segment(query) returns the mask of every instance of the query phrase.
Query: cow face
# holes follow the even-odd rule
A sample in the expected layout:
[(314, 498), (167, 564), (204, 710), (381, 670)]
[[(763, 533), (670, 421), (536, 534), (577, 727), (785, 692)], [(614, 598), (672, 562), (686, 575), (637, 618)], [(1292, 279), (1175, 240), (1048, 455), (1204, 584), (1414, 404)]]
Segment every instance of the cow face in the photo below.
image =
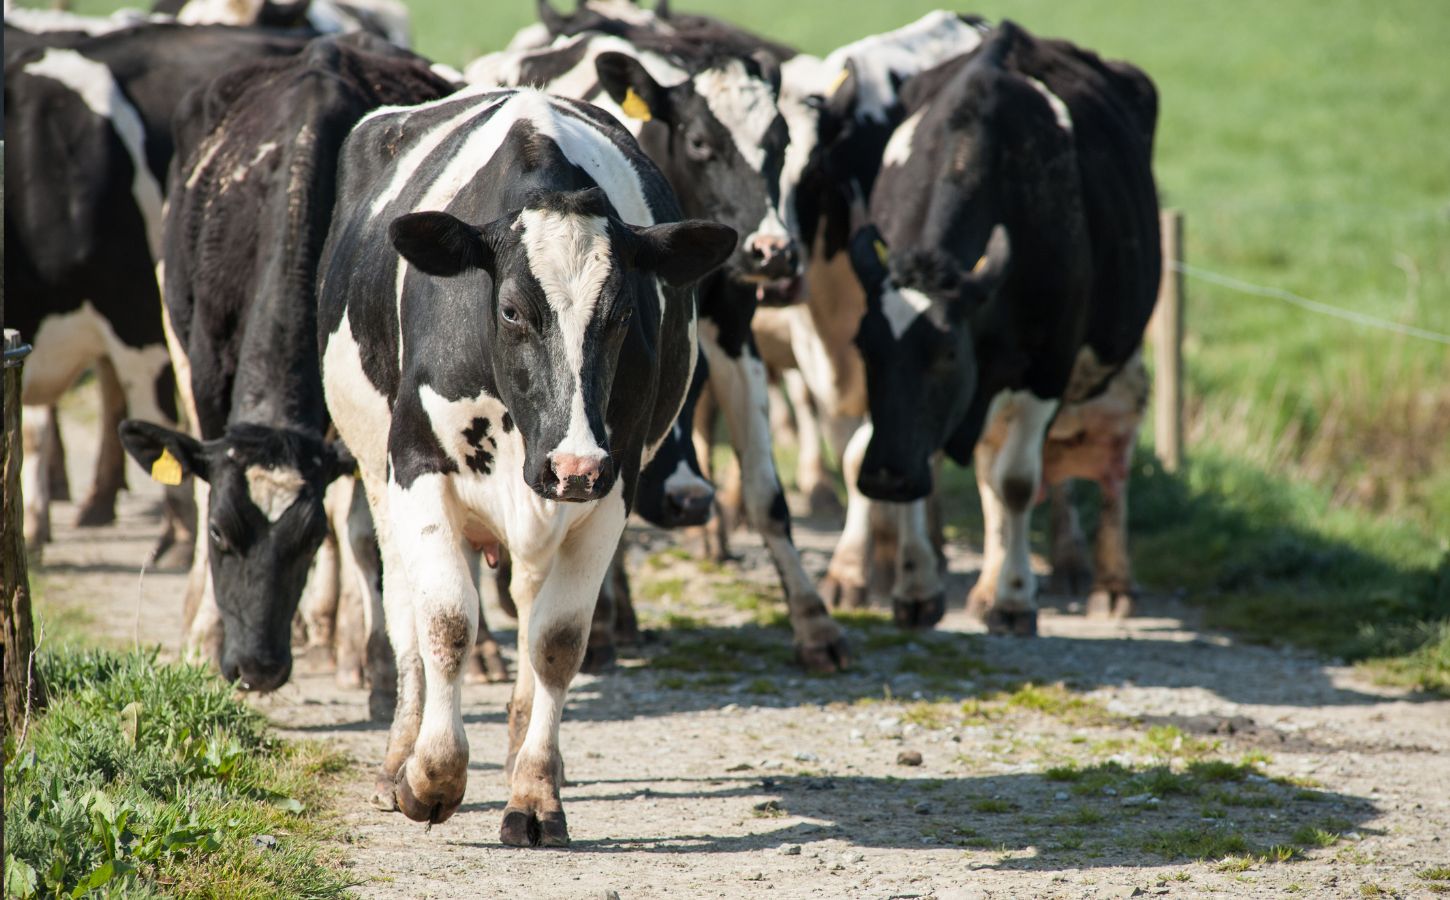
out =
[(972, 334), (972, 315), (987, 305), (1004, 276), (1010, 251), (1005, 228), (996, 227), (981, 262), (971, 273), (962, 273), (939, 254), (908, 256), (888, 262), (888, 249), (873, 226), (860, 231), (851, 244), (852, 262), (869, 300), (856, 340), (864, 361), (873, 434), (863, 461), (857, 486), (870, 498), (901, 503), (925, 497), (931, 490), (930, 459), (964, 419), (977, 389), (977, 357)]
[(647, 121), (639, 135), (641, 144), (675, 188), (686, 215), (721, 221), (745, 236), (726, 268), (730, 277), (755, 284), (759, 293), (792, 294), (800, 272), (801, 256), (796, 235), (787, 228), (781, 209), (781, 179), (789, 134), (779, 108), (780, 68), (769, 52), (759, 51), (748, 57), (729, 57), (700, 71), (689, 80), (667, 88), (658, 84), (637, 58), (617, 52), (600, 53), (595, 63), (601, 85), (627, 115)]
[(642, 328), (635, 316), (642, 303), (657, 304), (655, 279), (677, 288), (689, 285), (719, 265), (735, 246), (736, 232), (719, 224), (691, 221), (648, 227), (625, 225), (613, 213), (602, 191), (592, 188), (584, 191), (536, 194), (523, 208), (482, 226), (471, 225), (443, 212), (420, 212), (398, 218), (390, 227), (391, 240), (402, 256), (422, 273), (447, 278), (482, 268), (489, 276), (490, 296), (481, 306), (497, 390), (524, 440), (524, 479), (536, 493), (549, 500), (588, 501), (607, 495), (616, 477), (604, 422), (620, 351), (632, 329)]
[(291, 671), (291, 626), (311, 563), (327, 531), (322, 501), (328, 485), (338, 476), (354, 472), (356, 464), (344, 446), (301, 433), (252, 424), (230, 425), (222, 438), (201, 442), (184, 434), (148, 423), (127, 419), (118, 430), (128, 453), (161, 480), (173, 481), (188, 473), (210, 483), (207, 516), (208, 564), (223, 625), (222, 673), (245, 690), (271, 691), (286, 683)]

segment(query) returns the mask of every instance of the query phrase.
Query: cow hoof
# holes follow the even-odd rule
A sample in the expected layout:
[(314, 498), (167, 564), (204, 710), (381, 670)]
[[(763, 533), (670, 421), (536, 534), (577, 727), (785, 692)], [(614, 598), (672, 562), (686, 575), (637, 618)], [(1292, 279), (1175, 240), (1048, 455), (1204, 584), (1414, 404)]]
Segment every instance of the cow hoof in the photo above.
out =
[(308, 674), (323, 674), (336, 671), (336, 659), (333, 649), (326, 645), (309, 645), (299, 654), (295, 654), (297, 672)]
[(423, 791), (421, 795), (415, 791), (408, 776), (409, 771), (414, 765), (417, 758), (410, 758), (400, 769), (395, 784), (394, 796), (398, 810), (411, 820), (433, 824), (439, 824), (450, 818), (461, 804), (466, 786), (466, 777), (455, 783), (444, 783)]
[(360, 690), (364, 685), (364, 674), (361, 665), (350, 665), (342, 664), (337, 667), (335, 674), (335, 683), (337, 687), (347, 690)]
[(1113, 590), (1105, 588), (1096, 588), (1089, 596), (1085, 611), (1088, 618), (1101, 619), (1123, 619), (1131, 617), (1134, 611), (1134, 598), (1131, 592)]
[(1038, 632), (1038, 610), (1009, 610), (994, 608), (987, 613), (986, 623), (990, 634), (1013, 635), (1021, 637), (1035, 637)]
[(393, 690), (385, 690), (375, 684), (370, 690), (368, 699), (369, 717), (371, 721), (387, 723), (393, 721), (396, 705), (396, 698)]
[(943, 591), (926, 598), (900, 598), (895, 596), (892, 600), (893, 620), (898, 627), (908, 629), (927, 629), (935, 627), (944, 617), (945, 609), (945, 596)]
[(844, 636), (838, 636), (835, 640), (822, 644), (804, 644), (795, 646), (796, 661), (807, 671), (814, 674), (831, 674), (846, 670), (850, 663), (850, 650)]
[(832, 609), (854, 610), (867, 608), (869, 604), (866, 587), (845, 584), (829, 573), (818, 582), (818, 592), (825, 603)]
[(81, 528), (106, 526), (112, 523), (117, 519), (113, 500), (109, 503), (91, 500), (87, 500), (81, 507), (76, 517), (76, 526)]
[(566, 819), (562, 811), (539, 815), (530, 810), (510, 805), (505, 810), (500, 830), (500, 840), (504, 845), (520, 847), (567, 847), (569, 843)]
[(375, 808), (384, 812), (394, 812), (398, 810), (395, 798), (395, 781), (383, 774), (379, 774), (375, 782), (375, 789), (369, 800), (370, 804)]
[(508, 669), (497, 643), (493, 641), (485, 641), (476, 645), (469, 657), (467, 669), (465, 673), (465, 682), (474, 684), (507, 682), (509, 677)]
[(995, 601), (993, 592), (985, 590), (979, 591), (975, 589), (969, 593), (966, 608), (967, 614), (976, 621), (983, 623), (987, 623)]
[(810, 517), (838, 520), (844, 516), (844, 511), (833, 487), (828, 484), (822, 483), (816, 485), (811, 491), (808, 497), (808, 510)]
[(587, 646), (580, 671), (589, 674), (600, 674), (613, 668), (616, 661), (616, 649), (613, 643)]

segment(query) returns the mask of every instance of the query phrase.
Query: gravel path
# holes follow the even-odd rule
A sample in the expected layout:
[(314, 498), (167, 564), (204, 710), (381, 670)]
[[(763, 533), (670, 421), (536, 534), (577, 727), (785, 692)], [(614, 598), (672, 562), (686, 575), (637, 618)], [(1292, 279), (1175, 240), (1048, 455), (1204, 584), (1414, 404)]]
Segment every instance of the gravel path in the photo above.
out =
[[(363, 897), (676, 897), (1031, 897), (1196, 896), (1427, 897), (1450, 886), (1419, 874), (1450, 863), (1450, 703), (1375, 687), (1350, 670), (1303, 654), (1241, 644), (1196, 629), (1191, 609), (1164, 598), (1145, 598), (1143, 615), (1127, 623), (1089, 623), (1065, 605), (1045, 612), (1037, 641), (987, 637), (960, 610), (977, 558), (954, 549), (950, 561), (957, 605), (934, 635), (903, 635), (872, 617), (859, 617), (849, 625), (859, 663), (843, 677), (810, 678), (787, 666), (789, 632), (770, 623), (776, 588), (760, 545), (740, 535), (741, 564), (720, 568), (687, 561), (661, 533), (639, 532), (630, 562), (641, 617), (657, 636), (605, 677), (580, 677), (571, 693), (562, 735), (570, 782), (564, 793), (574, 845), (566, 851), (519, 851), (499, 846), (507, 686), (468, 686), (464, 710), (474, 772), (464, 804), (452, 820), (431, 830), (366, 805), (387, 728), (367, 721), (365, 693), (338, 689), (327, 675), (307, 675), (257, 703), (286, 735), (331, 741), (358, 761), (339, 802), (351, 866)], [(136, 574), (157, 530), (159, 491), (133, 467), (116, 526), (76, 531), (68, 503), (55, 508), (56, 538), (40, 571), (41, 610), (85, 621), (84, 627), (111, 642), (179, 646), (182, 572)], [(63, 419), (73, 486), (85, 489), (93, 431), (83, 394)], [(797, 532), (809, 568), (823, 569), (832, 533), (802, 526)], [(512, 623), (495, 610), (489, 621), (510, 645)]]

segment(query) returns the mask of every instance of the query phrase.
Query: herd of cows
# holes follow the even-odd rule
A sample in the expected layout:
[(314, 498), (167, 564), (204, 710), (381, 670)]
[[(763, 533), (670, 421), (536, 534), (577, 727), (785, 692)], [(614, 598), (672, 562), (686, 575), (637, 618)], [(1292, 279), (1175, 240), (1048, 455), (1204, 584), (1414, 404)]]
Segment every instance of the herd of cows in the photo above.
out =
[[(567, 687), (582, 667), (601, 668), (635, 627), (619, 547), (630, 512), (666, 528), (703, 525), (719, 507), (705, 467), (715, 418), (722, 413), (739, 466), (739, 501), (779, 572), (800, 665), (827, 673), (851, 662), (843, 632), (828, 611), (887, 599), (901, 627), (935, 626), (946, 599), (934, 470), (943, 455), (976, 469), (986, 526), (985, 566), (968, 604), (996, 633), (1035, 634), (1037, 587), (1029, 557), (1028, 514), (1045, 492), (1052, 500), (1054, 574), (1101, 616), (1132, 612), (1124, 483), (1148, 388), (1138, 348), (1156, 297), (1161, 262), (1151, 154), (1158, 101), (1151, 81), (1134, 67), (1006, 23), (941, 12), (816, 58), (714, 18), (593, 0), (564, 15), (540, 0), (540, 21), (460, 73), (407, 51), (407, 12), (389, 2), (163, 0), (154, 12), (99, 19), (7, 8), (5, 33), (6, 255), (9, 320), (35, 347), (24, 378), (26, 540), (44, 545), (61, 452), (54, 405), (85, 370), (95, 370), (104, 406), (95, 486), (80, 507), (81, 525), (112, 521), (127, 452), (168, 489), (160, 552), (188, 562), (188, 643), (244, 689), (269, 691), (288, 681), (297, 618), (313, 644), (337, 641), (339, 677), (371, 685), (370, 708), (393, 723), (373, 803), (436, 824), (462, 802), (469, 754), (459, 706), (466, 677), (508, 677), (480, 611), (481, 584), (520, 620), (501, 839), (510, 845), (567, 845), (558, 733)], [(819, 585), (803, 567), (772, 453), (771, 384), (783, 386), (801, 442), (798, 484), (818, 510), (835, 503), (823, 446), (839, 464), (848, 495), (842, 538)], [(1074, 478), (1101, 484), (1103, 509), (1090, 568), (1067, 487)]]

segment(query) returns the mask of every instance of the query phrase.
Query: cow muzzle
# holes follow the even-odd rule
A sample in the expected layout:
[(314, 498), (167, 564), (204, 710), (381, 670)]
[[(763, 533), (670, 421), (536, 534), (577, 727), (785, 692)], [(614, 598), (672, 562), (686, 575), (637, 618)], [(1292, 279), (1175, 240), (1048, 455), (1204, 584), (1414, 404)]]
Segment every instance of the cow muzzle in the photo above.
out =
[(280, 660), (272, 660), (249, 656), (225, 660), (223, 664), (223, 676), (243, 691), (262, 693), (268, 693), (281, 687), (289, 681), (292, 665), (290, 653), (287, 658)]
[(786, 236), (756, 233), (746, 239), (744, 248), (752, 267), (754, 275), (769, 280), (793, 279), (799, 274), (800, 258), (795, 242)]
[(551, 454), (540, 482), (545, 489), (545, 496), (555, 500), (573, 502), (583, 502), (597, 499), (608, 487), (612, 480), (612, 464), (609, 456), (582, 456), (558, 452)]
[(886, 466), (864, 466), (858, 478), (858, 488), (869, 498), (880, 501), (904, 503), (922, 499), (930, 493), (931, 483), (929, 472), (908, 474)]

